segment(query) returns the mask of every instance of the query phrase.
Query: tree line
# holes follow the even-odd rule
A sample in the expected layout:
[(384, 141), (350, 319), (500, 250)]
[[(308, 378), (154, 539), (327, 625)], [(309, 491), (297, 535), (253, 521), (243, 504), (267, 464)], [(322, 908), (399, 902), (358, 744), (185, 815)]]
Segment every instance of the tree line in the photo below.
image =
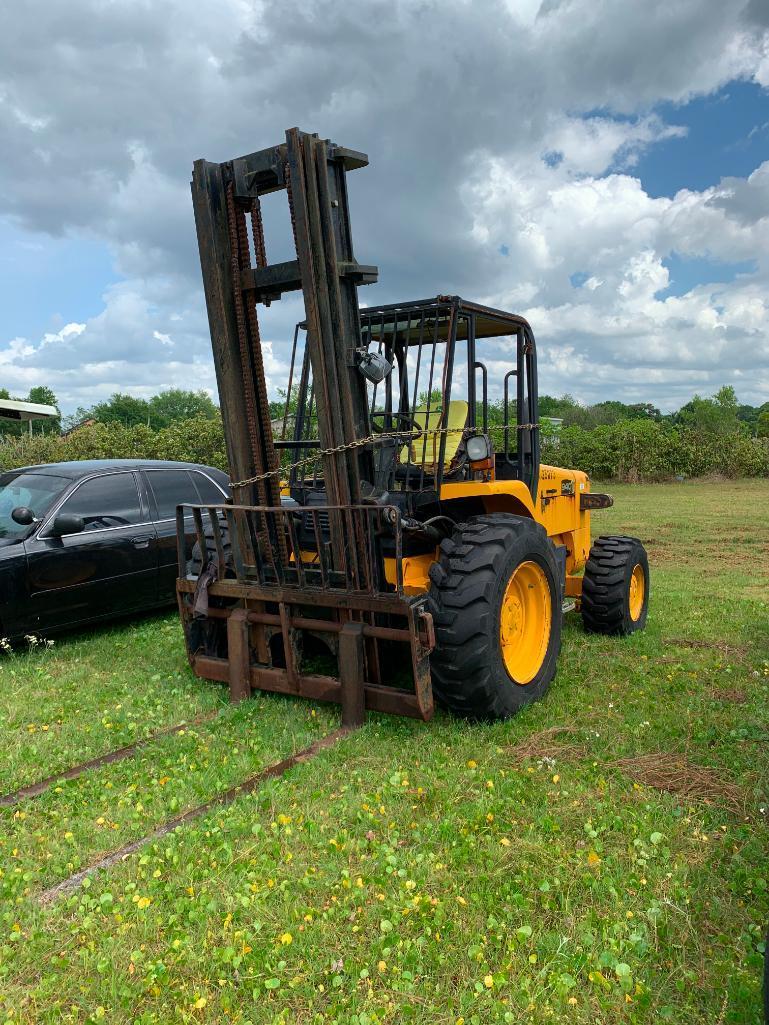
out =
[[(733, 388), (726, 386), (710, 397), (696, 396), (674, 414), (662, 414), (652, 406), (605, 402), (592, 406), (581, 406), (568, 396), (557, 399), (544, 395), (540, 401), (543, 462), (582, 469), (596, 480), (648, 481), (716, 474), (732, 477), (769, 475), (769, 402), (757, 408), (740, 404)], [(137, 457), (188, 460), (228, 468), (220, 412), (206, 393), (172, 389), (146, 400), (120, 394), (63, 419), (63, 427), (84, 421), (91, 423), (62, 437), (51, 428), (30, 438), (13, 423), (2, 423), (5, 444), (0, 445), (0, 469), (29, 464), (72, 459)], [(489, 411), (489, 429), (496, 448), (501, 447), (502, 404), (494, 404)], [(28, 400), (55, 405), (55, 395), (33, 388)], [(274, 421), (282, 418), (285, 401), (270, 404)], [(563, 422), (556, 429), (547, 418), (557, 418)], [(441, 399), (437, 395), (430, 405), (438, 406)]]
[[(724, 386), (711, 397), (695, 396), (677, 411), (665, 414), (651, 403), (628, 404), (617, 400), (608, 400), (593, 404), (583, 404), (567, 393), (559, 398), (545, 394), (539, 397), (539, 416), (562, 421), (562, 427), (580, 427), (588, 430), (625, 421), (644, 421), (689, 427), (701, 432), (719, 434), (742, 431), (757, 437), (769, 437), (769, 401), (758, 407), (739, 403), (733, 386)], [(142, 425), (158, 431), (177, 421), (200, 418), (212, 420), (220, 416), (219, 408), (204, 390), (166, 389), (147, 399), (117, 392), (107, 399), (88, 407), (78, 407), (75, 412), (51, 421), (43, 421), (35, 425), (35, 433), (59, 433), (91, 420), (100, 423), (118, 423), (125, 427)], [(59, 408), (55, 393), (48, 386), (35, 386), (22, 399)], [(26, 427), (9, 421), (0, 423), (0, 433), (17, 437)], [(285, 398), (269, 402), (272, 419), (280, 419), (284, 414)], [(490, 416), (492, 423), (502, 422), (502, 402), (491, 405)], [(440, 405), (440, 393), (432, 395), (431, 406)], [(0, 398), (12, 398), (6, 389), (0, 389)], [(296, 403), (292, 394), (291, 413)]]
[(769, 437), (769, 401), (760, 406), (739, 403), (735, 390), (732, 386), (723, 386), (711, 398), (697, 395), (675, 412), (664, 414), (650, 403), (627, 404), (616, 400), (605, 401), (592, 405), (583, 405), (568, 394), (558, 398), (542, 394), (539, 399), (539, 416), (562, 419), (564, 427), (581, 427), (588, 430), (625, 421), (649, 421), (661, 424), (684, 426), (701, 432), (721, 435), (740, 431), (755, 437)]
[[(204, 390), (166, 389), (146, 400), (126, 393), (115, 393), (109, 398), (88, 407), (79, 407), (71, 414), (33, 423), (33, 434), (56, 435), (68, 431), (90, 421), (103, 424), (119, 424), (127, 428), (141, 425), (155, 431), (161, 430), (178, 421), (198, 419), (217, 420), (220, 415), (219, 408)], [(31, 389), (27, 396), (17, 398), (26, 401), (53, 406), (59, 411), (58, 399), (52, 390), (45, 386), (38, 386)], [(28, 432), (28, 426), (17, 422), (0, 420), (0, 436), (17, 437)], [(0, 398), (13, 398), (6, 389), (0, 389)]]

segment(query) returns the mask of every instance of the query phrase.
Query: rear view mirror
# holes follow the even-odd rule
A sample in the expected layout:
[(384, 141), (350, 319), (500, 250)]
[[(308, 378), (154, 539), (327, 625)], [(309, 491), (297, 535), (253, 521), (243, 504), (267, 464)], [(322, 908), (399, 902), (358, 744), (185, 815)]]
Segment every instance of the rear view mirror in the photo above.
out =
[(35, 521), (34, 513), (29, 507), (23, 506), (18, 506), (13, 509), (11, 513), (11, 518), (18, 524), (24, 526), (32, 525)]
[(80, 533), (84, 528), (84, 521), (82, 517), (74, 514), (66, 513), (61, 513), (56, 516), (51, 527), (51, 532), (52, 536), (59, 537), (66, 535)]

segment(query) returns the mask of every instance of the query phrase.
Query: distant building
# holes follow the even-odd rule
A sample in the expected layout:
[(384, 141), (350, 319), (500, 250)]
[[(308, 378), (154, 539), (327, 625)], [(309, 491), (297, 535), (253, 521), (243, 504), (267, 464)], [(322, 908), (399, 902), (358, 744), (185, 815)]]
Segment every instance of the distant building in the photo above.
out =
[(86, 418), (72, 425), (61, 432), (61, 438), (67, 437), (81, 429), (94, 425), (97, 421), (93, 418)]

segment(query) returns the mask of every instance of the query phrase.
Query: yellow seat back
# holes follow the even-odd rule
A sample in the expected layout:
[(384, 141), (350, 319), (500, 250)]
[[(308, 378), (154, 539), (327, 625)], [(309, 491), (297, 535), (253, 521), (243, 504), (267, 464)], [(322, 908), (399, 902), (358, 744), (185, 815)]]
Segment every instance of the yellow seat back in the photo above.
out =
[(431, 410), (428, 415), (427, 409), (418, 409), (413, 412), (414, 429), (421, 429), (424, 433), (413, 440), (410, 446), (404, 446), (400, 454), (400, 463), (410, 462), (417, 465), (423, 465), (426, 470), (436, 466), (440, 455), (441, 437), (439, 428), (448, 428), (445, 447), (445, 466), (449, 467), (456, 455), (462, 439), (462, 433), (467, 421), (469, 405), (465, 400), (451, 400), (448, 405), (445, 421), (441, 410)]

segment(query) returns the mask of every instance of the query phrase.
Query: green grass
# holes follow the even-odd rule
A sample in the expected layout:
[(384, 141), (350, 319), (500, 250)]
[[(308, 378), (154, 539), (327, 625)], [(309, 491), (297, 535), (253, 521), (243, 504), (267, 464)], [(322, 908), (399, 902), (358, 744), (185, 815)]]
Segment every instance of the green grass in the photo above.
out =
[[(0, 1012), (13, 1022), (63, 1022), (440, 1023), (758, 1023), (762, 932), (769, 919), (766, 816), (769, 665), (769, 482), (610, 487), (617, 505), (593, 518), (596, 531), (636, 533), (649, 546), (653, 588), (648, 630), (624, 641), (584, 635), (576, 617), (568, 617), (557, 680), (545, 700), (504, 725), (470, 726), (439, 714), (431, 725), (372, 716), (365, 728), (252, 795), (211, 813), (93, 878), (91, 885), (43, 909), (38, 893), (110, 850), (328, 731), (337, 722), (337, 710), (265, 695), (230, 710), (223, 689), (190, 676), (173, 614), (58, 641), (53, 649), (15, 655), (0, 662), (0, 775), (5, 791), (186, 718), (221, 708), (218, 718), (152, 744), (133, 760), (110, 765), (0, 814)], [(718, 800), (695, 804), (640, 785), (611, 762), (652, 751), (682, 753), (742, 789), (747, 816), (731, 814)], [(571, 757), (523, 760), (511, 749), (543, 728), (571, 725)]]

